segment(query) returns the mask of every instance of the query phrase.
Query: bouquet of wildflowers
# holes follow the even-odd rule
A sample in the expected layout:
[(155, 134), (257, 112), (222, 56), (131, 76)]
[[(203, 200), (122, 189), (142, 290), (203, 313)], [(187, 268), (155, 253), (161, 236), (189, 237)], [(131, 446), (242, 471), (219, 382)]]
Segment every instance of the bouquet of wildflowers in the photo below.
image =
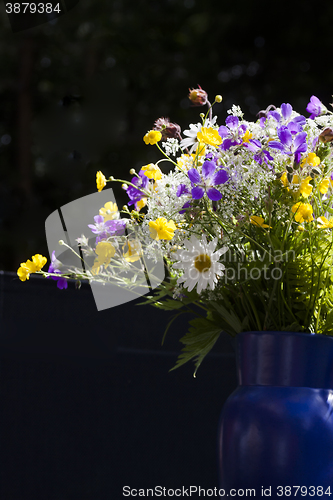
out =
[(101, 192), (108, 182), (121, 182), (129, 198), (128, 204), (122, 208), (122, 219), (115, 203), (109, 202), (94, 217), (95, 224), (88, 225), (94, 234), (92, 242), (83, 235), (79, 240), (85, 267), (66, 269), (53, 253), (48, 273), (41, 270), (47, 259), (38, 254), (19, 267), (18, 274), (23, 282), (33, 272), (39, 272), (58, 281), (58, 287), (66, 288), (68, 278), (93, 281), (117, 281), (117, 286), (136, 286), (139, 280), (126, 278), (129, 268), (135, 266), (139, 275), (142, 251), (151, 256), (162, 255), (167, 273), (162, 283), (146, 296), (145, 302), (163, 310), (175, 310), (175, 315), (167, 327), (182, 313), (191, 311), (195, 317), (189, 323), (189, 330), (181, 340), (184, 345), (176, 367), (192, 359), (197, 369), (223, 330), (232, 336), (242, 331), (294, 331), (333, 335), (333, 279), (330, 272), (333, 262), (333, 165), (332, 160), (333, 116), (316, 97), (312, 96), (306, 109), (310, 116), (299, 115), (287, 102), (278, 108), (272, 105), (260, 112), (256, 122), (245, 121), (240, 107), (234, 105), (229, 111), (224, 124), (218, 124), (218, 117), (213, 114), (214, 103), (223, 101), (218, 95), (212, 105), (205, 90), (198, 88), (190, 91), (189, 98), (194, 106), (207, 106), (207, 113), (201, 113), (199, 121), (182, 132), (179, 126), (164, 118), (158, 119), (144, 137), (145, 144), (157, 147), (162, 155), (160, 161), (143, 166), (138, 173), (132, 169), (130, 181), (105, 177), (101, 171), (97, 173), (97, 189)]

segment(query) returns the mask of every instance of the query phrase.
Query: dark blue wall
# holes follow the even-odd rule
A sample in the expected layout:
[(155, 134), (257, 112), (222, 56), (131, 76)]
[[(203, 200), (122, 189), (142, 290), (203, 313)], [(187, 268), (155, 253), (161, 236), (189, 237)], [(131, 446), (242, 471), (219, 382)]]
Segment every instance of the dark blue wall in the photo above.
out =
[(171, 488), (194, 485), (209, 488), (217, 487), (216, 454), (216, 435), (219, 416), (224, 402), (237, 384), (233, 351), (229, 340), (223, 337), (203, 363), (195, 379), (191, 364), (171, 372), (181, 345), (178, 340), (186, 331), (188, 315), (174, 323), (162, 348), (161, 341), (165, 326), (172, 314), (147, 306), (136, 306), (134, 302), (98, 313), (89, 286), (85, 285), (78, 291), (71, 282), (68, 290), (58, 290), (54, 281), (36, 277), (25, 283), (20, 282), (14, 273), (1, 273), (0, 278), (0, 436), (0, 496), (1, 500), (73, 500), (122, 498), (122, 487), (128, 485), (134, 488), (152, 488), (159, 485)]

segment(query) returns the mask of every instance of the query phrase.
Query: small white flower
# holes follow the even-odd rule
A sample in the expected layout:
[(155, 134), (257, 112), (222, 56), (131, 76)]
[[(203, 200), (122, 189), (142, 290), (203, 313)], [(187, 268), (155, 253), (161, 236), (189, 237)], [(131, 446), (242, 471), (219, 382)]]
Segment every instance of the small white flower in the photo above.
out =
[(217, 242), (217, 238), (215, 238), (208, 244), (204, 234), (200, 242), (193, 234), (190, 239), (184, 242), (186, 249), (176, 251), (175, 256), (178, 261), (172, 267), (184, 270), (184, 275), (178, 279), (177, 284), (184, 283), (184, 287), (191, 291), (197, 284), (197, 290), (198, 294), (209, 285), (213, 291), (217, 280), (217, 276), (222, 276), (225, 266), (218, 262), (221, 255), (228, 251), (228, 247), (224, 247), (214, 253)]

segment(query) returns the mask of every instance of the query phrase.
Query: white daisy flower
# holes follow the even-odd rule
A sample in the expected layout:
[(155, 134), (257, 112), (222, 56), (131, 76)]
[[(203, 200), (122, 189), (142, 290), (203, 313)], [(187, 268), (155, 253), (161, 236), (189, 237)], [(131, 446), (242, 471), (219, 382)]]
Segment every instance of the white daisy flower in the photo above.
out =
[(183, 134), (188, 137), (184, 139), (180, 142), (180, 147), (183, 149), (191, 147), (190, 152), (194, 150), (197, 145), (197, 136), (198, 132), (200, 132), (202, 127), (206, 127), (209, 128), (215, 126), (216, 121), (218, 116), (214, 116), (212, 120), (206, 119), (204, 123), (204, 124), (199, 123), (195, 124), (189, 124), (190, 130), (185, 130), (184, 129)]
[(190, 239), (184, 242), (186, 249), (176, 251), (175, 256), (178, 261), (172, 267), (184, 270), (184, 275), (178, 279), (177, 284), (184, 283), (184, 287), (191, 291), (197, 284), (197, 290), (198, 294), (209, 285), (213, 291), (217, 280), (217, 276), (222, 276), (225, 266), (218, 262), (221, 255), (228, 251), (228, 247), (224, 247), (214, 253), (218, 239), (216, 237), (208, 244), (204, 234), (200, 242), (193, 234)]

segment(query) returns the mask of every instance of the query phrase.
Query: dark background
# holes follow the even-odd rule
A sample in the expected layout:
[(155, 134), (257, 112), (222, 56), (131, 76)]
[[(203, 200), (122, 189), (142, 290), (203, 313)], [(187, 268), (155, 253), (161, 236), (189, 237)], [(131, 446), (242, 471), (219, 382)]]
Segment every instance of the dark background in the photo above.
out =
[[(195, 484), (208, 488), (216, 486), (216, 430), (222, 404), (236, 385), (233, 349), (223, 336), (211, 356), (206, 359), (194, 380), (191, 365), (169, 373), (180, 349), (179, 338), (185, 333), (187, 316), (174, 325), (163, 348), (160, 341), (170, 314), (130, 304), (97, 313), (89, 286), (76, 291), (72, 282), (67, 292), (58, 290), (54, 282), (39, 277), (22, 284), (15, 275), (19, 264), (38, 252), (48, 256), (44, 228), (45, 218), (60, 206), (96, 191), (95, 176), (98, 169), (106, 174), (129, 179), (129, 170), (157, 160), (157, 151), (141, 141), (156, 119), (165, 115), (185, 129), (192, 122), (197, 123), (200, 108), (191, 108), (187, 99), (188, 89), (200, 84), (212, 98), (221, 93), (224, 101), (215, 108), (221, 125), (232, 103), (241, 105), (247, 119), (255, 119), (256, 113), (270, 104), (291, 103), (296, 110), (308, 116), (305, 109), (311, 95), (316, 95), (329, 107), (333, 86), (332, 37), (333, 5), (329, 3), (246, 1), (186, 0), (82, 0), (65, 14), (29, 30), (5, 14), (5, 2), (0, 5), (0, 264), (0, 330), (0, 436), (0, 495), (2, 500), (61, 500), (121, 498), (121, 488), (126, 484), (136, 488), (160, 485), (173, 488)], [(113, 188), (120, 207), (128, 200), (118, 185)]]
[[(311, 95), (315, 94), (329, 107), (333, 87), (332, 36), (333, 5), (328, 2), (316, 6), (300, 1), (282, 1), (268, 5), (266, 1), (251, 2), (240, 0), (236, 3), (213, 0), (115, 0), (82, 0), (65, 15), (29, 30), (13, 32), (5, 11), (4, 4), (0, 4), (0, 47), (1, 69), (0, 94), (0, 269), (14, 271), (35, 252), (47, 255), (43, 224), (47, 216), (61, 205), (96, 191), (95, 180), (96, 170), (102, 170), (105, 174), (129, 178), (129, 170), (156, 160), (160, 156), (156, 149), (143, 143), (142, 138), (158, 117), (167, 116), (184, 130), (192, 122), (197, 122), (202, 108), (190, 108), (187, 96), (189, 87), (203, 86), (212, 100), (216, 94), (223, 94), (224, 101), (216, 107), (220, 124), (224, 122), (226, 111), (233, 103), (241, 105), (247, 119), (254, 119), (257, 112), (271, 104), (290, 102), (297, 111), (309, 116), (305, 109)], [(118, 184), (113, 186), (120, 206), (128, 200)]]

